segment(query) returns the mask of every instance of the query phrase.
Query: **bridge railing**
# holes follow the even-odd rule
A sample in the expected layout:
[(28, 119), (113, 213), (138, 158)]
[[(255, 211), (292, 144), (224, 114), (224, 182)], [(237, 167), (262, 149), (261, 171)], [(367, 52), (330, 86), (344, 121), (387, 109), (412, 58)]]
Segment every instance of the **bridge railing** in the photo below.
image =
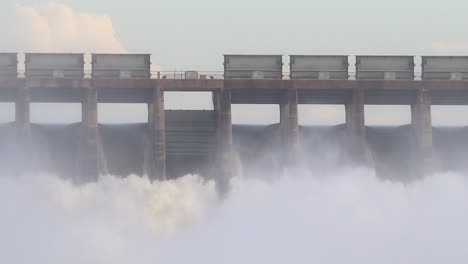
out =
[(181, 79), (179, 80), (188, 79), (224, 79), (224, 72), (222, 71), (152, 71), (151, 74), (151, 78), (156, 79)]
[[(224, 79), (224, 71), (184, 71), (151, 71), (151, 79), (165, 79), (176, 80), (199, 79)], [(92, 70), (84, 70), (84, 79), (92, 79)], [(290, 72), (284, 71), (282, 74), (282, 80), (290, 80)], [(422, 80), (422, 73), (416, 71), (414, 80), (418, 81)], [(348, 80), (356, 80), (356, 72), (348, 72), (349, 77)], [(25, 78), (25, 70), (18, 70), (18, 78)]]

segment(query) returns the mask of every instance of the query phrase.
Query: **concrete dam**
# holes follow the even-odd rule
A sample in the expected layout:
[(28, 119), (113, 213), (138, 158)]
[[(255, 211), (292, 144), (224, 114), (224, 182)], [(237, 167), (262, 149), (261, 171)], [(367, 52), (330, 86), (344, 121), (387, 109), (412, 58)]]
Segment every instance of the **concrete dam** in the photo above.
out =
[[(289, 71), (285, 74), (282, 55), (224, 55), (224, 71), (220, 74), (187, 71), (180, 74), (151, 73), (150, 54), (92, 54), (92, 69), (88, 74), (85, 69), (84, 54), (54, 54), (30, 53), (25, 55), (24, 76), (19, 69), (18, 53), (2, 53), (0, 57), (0, 102), (15, 103), (15, 122), (0, 126), (0, 157), (4, 169), (16, 173), (50, 171), (60, 174), (74, 175), (76, 179), (94, 180), (99, 174), (127, 175), (133, 173), (161, 180), (195, 172), (225, 180), (237, 172), (238, 167), (254, 170), (256, 166), (277, 171), (303, 163), (316, 166), (313, 155), (318, 155), (331, 145), (341, 150), (333, 162), (346, 162), (374, 166), (379, 174), (391, 178), (398, 175), (410, 178), (440, 170), (466, 170), (463, 156), (468, 145), (466, 128), (432, 128), (431, 105), (468, 105), (468, 57), (422, 56), (421, 76), (416, 76), (414, 56), (357, 56), (354, 72), (350, 69), (349, 56), (328, 56), (298, 55), (290, 56)], [(81, 103), (82, 123), (68, 125), (44, 125), (31, 123), (30, 103)], [(98, 123), (98, 103), (139, 103), (148, 105), (148, 122), (143, 124), (105, 125)], [(324, 104), (345, 105), (346, 123), (332, 127), (305, 127), (298, 124), (298, 108), (299, 104)], [(232, 125), (231, 104), (277, 104), (280, 111), (280, 123), (269, 126)], [(392, 128), (366, 127), (364, 105), (411, 105), (411, 125)], [(211, 92), (213, 110), (164, 110), (164, 92)]]

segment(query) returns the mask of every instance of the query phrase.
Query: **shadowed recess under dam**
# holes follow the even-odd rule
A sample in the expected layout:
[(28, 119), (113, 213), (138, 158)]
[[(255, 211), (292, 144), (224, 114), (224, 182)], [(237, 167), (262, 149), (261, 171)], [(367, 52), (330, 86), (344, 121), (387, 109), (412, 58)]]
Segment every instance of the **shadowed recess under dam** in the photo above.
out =
[[(32, 124), (32, 148), (28, 160), (16, 160), (15, 127), (13, 122), (0, 125), (0, 143), (3, 147), (0, 151), (0, 159), (5, 173), (15, 173), (17, 166), (29, 166), (31, 171), (55, 174), (67, 178), (83, 181), (80, 177), (83, 166), (82, 148), (84, 140), (80, 123), (66, 125)], [(148, 124), (131, 124), (107, 125), (99, 124), (99, 147), (100, 173), (125, 177), (131, 174), (147, 175), (151, 161)], [(282, 169), (283, 152), (280, 145), (281, 136), (279, 123), (271, 125), (233, 125), (233, 140), (237, 173), (248, 176), (269, 175), (279, 175)], [(387, 179), (406, 181), (418, 178), (415, 172), (414, 137), (410, 125), (395, 127), (366, 127), (367, 146), (371, 161), (370, 166), (374, 167), (378, 176)], [(299, 130), (300, 152), (299, 162), (301, 166), (325, 170), (350, 163), (348, 143), (345, 125), (335, 126), (301, 126)], [(437, 171), (447, 171), (464, 172), (468, 171), (468, 165), (464, 161), (468, 154), (468, 127), (435, 127), (433, 131), (434, 153)], [(167, 155), (168, 178), (175, 178), (191, 173), (199, 174), (209, 178), (216, 178), (216, 159), (211, 156), (175, 156)], [(24, 161), (28, 164), (17, 164)]]

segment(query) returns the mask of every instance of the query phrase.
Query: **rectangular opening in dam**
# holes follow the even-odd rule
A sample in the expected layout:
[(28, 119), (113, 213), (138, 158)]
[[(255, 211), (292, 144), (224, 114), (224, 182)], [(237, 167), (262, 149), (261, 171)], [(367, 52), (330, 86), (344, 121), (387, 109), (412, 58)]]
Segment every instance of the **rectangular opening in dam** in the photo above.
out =
[(0, 124), (10, 123), (15, 121), (15, 104), (13, 103), (0, 103)]
[(82, 121), (81, 112), (81, 103), (30, 103), (30, 117), (31, 123), (46, 124), (67, 124), (78, 123)]
[(166, 137), (167, 175), (169, 178), (181, 176), (190, 173), (208, 174), (205, 170), (209, 168), (209, 162), (212, 162), (216, 153), (217, 139), (217, 114), (214, 110), (213, 92), (164, 92), (165, 122)]
[(148, 108), (147, 104), (135, 104), (109, 103), (98, 103), (98, 122), (102, 124), (123, 124), (148, 123)]
[(214, 109), (213, 105), (212, 92), (164, 92), (165, 109), (170, 110), (212, 110)]
[(283, 157), (285, 146), (282, 136), (282, 131), (280, 123), (280, 106), (276, 104), (246, 105), (240, 104), (233, 104), (231, 110), (232, 114), (233, 132), (233, 147), (245, 173), (249, 174), (261, 169), (263, 174), (271, 174), (280, 171), (279, 165)]
[(29, 103), (29, 117), (26, 111), (24, 118), (30, 120), (31, 125), (25, 127), (30, 127), (30, 139), (32, 143), (31, 152), (33, 154), (32, 163), (35, 164), (35, 170), (44, 173), (52, 173), (66, 177), (74, 178), (80, 174), (79, 169), (82, 165), (83, 137), (81, 126), (81, 103)]
[(148, 105), (143, 103), (99, 103), (97, 116), (99, 125), (98, 152), (101, 156), (101, 163), (105, 165), (105, 172), (114, 175), (128, 175), (132, 174), (143, 175), (148, 172), (151, 161), (151, 134), (148, 123)]
[(466, 160), (468, 145), (468, 105), (431, 105), (432, 134), (433, 150), (438, 159), (438, 165), (441, 170), (464, 172), (468, 170)]
[(232, 124), (255, 125), (265, 125), (278, 124), (280, 121), (279, 106), (275, 104), (269, 104), (255, 105), (247, 104), (249, 105), (239, 104), (232, 104)]
[(432, 105), (431, 108), (432, 126), (448, 127), (464, 127), (468, 126), (468, 106), (460, 105)]
[(410, 125), (412, 121), (412, 113), (410, 105), (365, 105), (364, 110), (366, 127), (364, 136), (367, 148), (375, 163), (374, 165), (377, 173), (385, 177), (394, 178), (400, 175), (409, 175), (412, 171), (414, 160), (415, 146), (414, 126)]
[(365, 124), (368, 126), (400, 126), (404, 125), (411, 124), (411, 107), (408, 105), (365, 105), (364, 114), (365, 112)]
[[(344, 124), (346, 121), (345, 105), (319, 104), (299, 104), (298, 109), (299, 137), (299, 143), (302, 151), (307, 154), (303, 158), (307, 161), (308, 167), (316, 169), (322, 166), (331, 166), (331, 164), (340, 162), (341, 154), (346, 150), (343, 146), (346, 138), (346, 132)], [(315, 154), (320, 153), (320, 155)]]
[(333, 126), (345, 123), (345, 109), (344, 105), (308, 105), (302, 104), (298, 106), (298, 119), (299, 125), (304, 126)]

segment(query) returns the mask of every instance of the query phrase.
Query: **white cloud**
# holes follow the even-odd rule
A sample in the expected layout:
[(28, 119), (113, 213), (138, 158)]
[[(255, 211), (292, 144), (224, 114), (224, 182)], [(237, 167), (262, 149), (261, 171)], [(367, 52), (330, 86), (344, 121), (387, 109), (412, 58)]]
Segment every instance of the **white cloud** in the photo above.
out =
[(126, 50), (115, 34), (111, 18), (107, 15), (103, 14), (95, 14), (75, 11), (70, 7), (66, 5), (54, 2), (50, 2), (45, 6), (38, 7), (30, 5), (23, 5), (19, 4), (16, 6), (15, 23), (12, 28), (14, 31), (14, 35), (13, 47), (5, 47), (16, 51), (18, 49), (29, 52), (102, 52), (125, 53)]

